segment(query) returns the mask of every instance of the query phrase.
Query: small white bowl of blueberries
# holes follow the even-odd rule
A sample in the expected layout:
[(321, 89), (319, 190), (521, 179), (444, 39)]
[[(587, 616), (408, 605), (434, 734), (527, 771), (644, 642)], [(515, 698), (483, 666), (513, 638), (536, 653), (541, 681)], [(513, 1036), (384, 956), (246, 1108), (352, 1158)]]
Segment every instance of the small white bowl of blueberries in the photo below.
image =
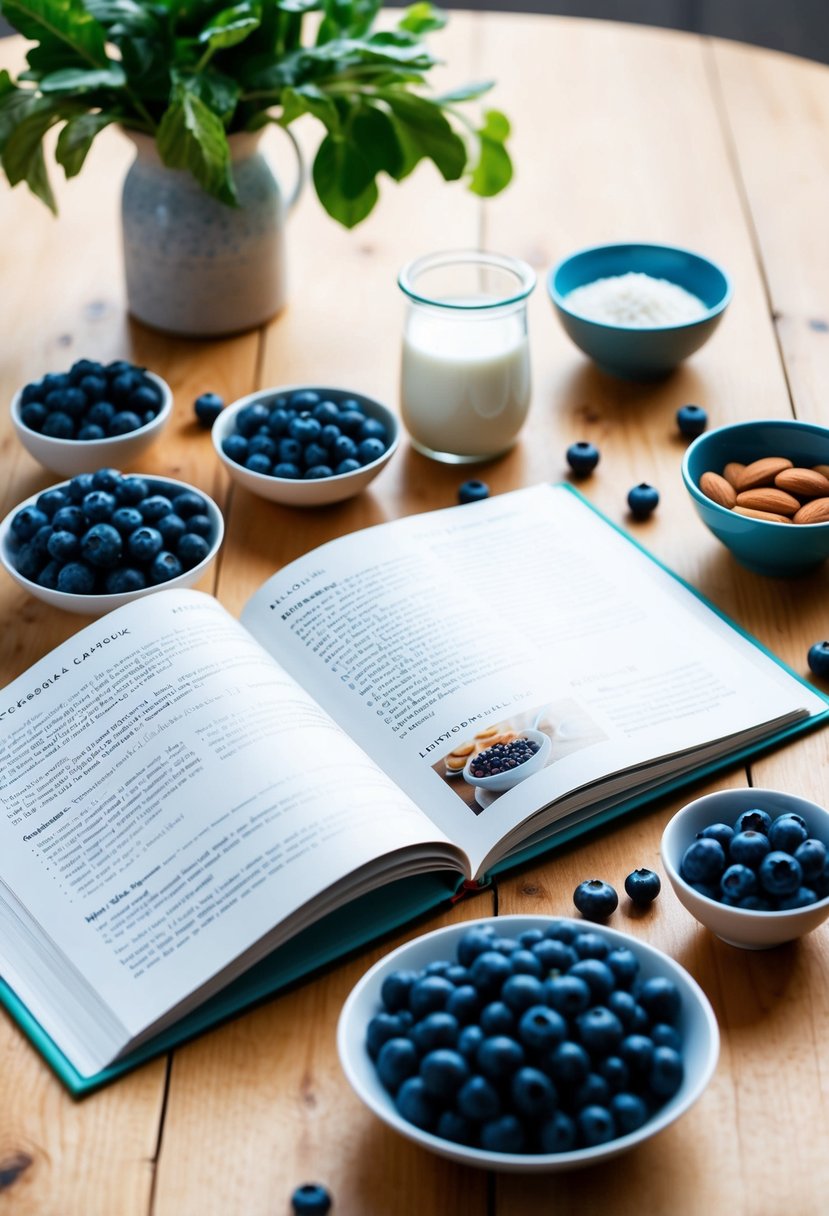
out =
[(513, 1172), (547, 1172), (590, 1166), (636, 1147), (684, 1114), (703, 1092), (716, 1067), (720, 1040), (715, 1016), (702, 990), (678, 963), (638, 939), (600, 925), (553, 917), (500, 916), (479, 921), (461, 922), (416, 938), (385, 956), (358, 982), (344, 1005), (337, 1029), (338, 1054), (351, 1086), (372, 1111), (395, 1130), (425, 1148), (463, 1164)]
[(819, 805), (783, 791), (745, 788), (721, 791), (699, 798), (684, 807), (669, 822), (662, 837), (661, 854), (667, 875), (681, 903), (699, 921), (729, 945), (750, 949), (767, 949), (798, 938), (820, 926), (829, 915), (829, 811)]
[(67, 477), (115, 464), (125, 465), (133, 461), (156, 440), (171, 416), (173, 404), (172, 392), (166, 382), (154, 373), (125, 360), (118, 360), (107, 364), (81, 358), (65, 372), (50, 373), (24, 386), (13, 398), (10, 409), (13, 426), (22, 445), (45, 468)]
[(320, 506), (339, 502), (361, 492), (390, 460), (399, 443), (399, 424), (394, 414), (378, 401), (348, 389), (311, 386), (291, 386), (265, 389), (244, 397), (220, 412), (211, 430), (215, 450), (233, 480), (264, 499), (292, 506)]
[(12, 578), (35, 598), (69, 612), (98, 616), (162, 588), (185, 588), (196, 584), (214, 560), (222, 541), (224, 528), (222, 513), (210, 497), (186, 483), (163, 477), (127, 474), (106, 467), (50, 487), (15, 507), (0, 524), (0, 560)]

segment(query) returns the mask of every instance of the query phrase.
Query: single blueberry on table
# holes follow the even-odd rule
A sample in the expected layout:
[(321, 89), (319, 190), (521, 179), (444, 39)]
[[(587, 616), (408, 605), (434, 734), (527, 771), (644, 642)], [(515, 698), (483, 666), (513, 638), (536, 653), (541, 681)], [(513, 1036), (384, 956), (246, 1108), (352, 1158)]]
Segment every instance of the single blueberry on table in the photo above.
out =
[(461, 505), (485, 499), (489, 497), (489, 488), (487, 484), (478, 480), (469, 480), (461, 484), (458, 491), (458, 501)]
[(329, 1192), (322, 1185), (314, 1183), (307, 1183), (296, 1188), (291, 1197), (292, 1209), (294, 1216), (325, 1216), (331, 1209), (331, 1198)]
[(635, 519), (641, 520), (650, 516), (656, 508), (659, 502), (659, 493), (655, 488), (647, 483), (642, 482), (632, 488), (629, 492), (627, 498), (627, 503), (630, 510)]
[(198, 422), (202, 427), (209, 429), (217, 419), (224, 408), (224, 401), (218, 394), (211, 392), (206, 392), (197, 397), (194, 403), (194, 411)]
[(573, 897), (574, 906), (587, 920), (600, 921), (608, 919), (618, 906), (618, 895), (611, 885), (599, 879), (590, 879), (582, 882), (576, 887)]
[(682, 406), (677, 410), (676, 419), (679, 430), (682, 435), (689, 438), (694, 438), (703, 433), (707, 426), (708, 416), (703, 408), (694, 404), (687, 404)]
[(566, 460), (572, 471), (578, 476), (587, 476), (594, 470), (600, 459), (599, 449), (592, 443), (585, 441), (578, 441), (568, 447), (566, 453)]
[(624, 883), (625, 892), (635, 905), (644, 907), (650, 905), (660, 893), (661, 887), (661, 880), (655, 872), (646, 868), (638, 868), (627, 876)]
[(810, 670), (816, 675), (822, 678), (829, 678), (829, 640), (825, 640), (814, 644), (809, 648), (807, 659)]

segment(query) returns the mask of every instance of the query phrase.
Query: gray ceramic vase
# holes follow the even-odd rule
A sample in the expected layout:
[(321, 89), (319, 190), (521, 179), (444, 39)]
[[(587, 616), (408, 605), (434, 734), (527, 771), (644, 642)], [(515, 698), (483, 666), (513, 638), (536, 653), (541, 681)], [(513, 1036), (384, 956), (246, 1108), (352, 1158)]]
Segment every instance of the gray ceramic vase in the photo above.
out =
[(297, 184), (289, 199), (284, 198), (270, 164), (258, 145), (263, 132), (235, 134), (230, 137), (232, 170), (240, 205), (232, 208), (209, 196), (187, 171), (168, 169), (160, 160), (152, 137), (127, 131), (138, 153), (125, 178), (122, 199), (122, 225), (128, 309), (135, 318), (151, 327), (176, 334), (207, 337), (244, 331), (266, 322), (284, 307), (286, 292), (284, 224), (305, 180), (301, 153), (289, 131), (299, 162)]

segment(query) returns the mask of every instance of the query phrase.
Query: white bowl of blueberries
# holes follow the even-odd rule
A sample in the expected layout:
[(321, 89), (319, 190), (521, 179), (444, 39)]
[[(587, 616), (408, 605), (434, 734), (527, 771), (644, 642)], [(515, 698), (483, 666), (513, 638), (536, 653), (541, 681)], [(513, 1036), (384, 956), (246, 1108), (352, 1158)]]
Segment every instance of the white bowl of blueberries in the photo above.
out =
[(107, 364), (82, 358), (66, 372), (49, 374), (24, 386), (13, 398), (10, 409), (13, 426), (22, 445), (44, 467), (66, 477), (112, 465), (131, 463), (155, 441), (170, 418), (173, 405), (172, 391), (162, 378), (125, 360), (120, 360)]
[(678, 963), (642, 941), (604, 926), (553, 917), (502, 916), (452, 925), (416, 938), (382, 958), (355, 986), (343, 1007), (337, 1030), (338, 1053), (348, 1080), (361, 1100), (388, 1125), (423, 1147), (466, 1165), (515, 1172), (548, 1172), (592, 1165), (631, 1149), (677, 1120), (700, 1097), (716, 1069), (720, 1037), (711, 1005), (695, 981)]
[(829, 916), (829, 811), (817, 804), (779, 790), (744, 788), (720, 791), (697, 799), (684, 807), (669, 822), (662, 837), (661, 853), (666, 872), (681, 903), (693, 916), (727, 944), (750, 949), (766, 949), (795, 939), (819, 927)]
[(339, 502), (361, 492), (390, 460), (399, 443), (399, 424), (394, 414), (379, 402), (363, 394), (340, 388), (308, 386), (290, 386), (260, 390), (235, 402), (220, 413), (211, 430), (216, 451), (232, 479), (254, 493), (269, 500), (292, 506), (320, 506)]
[(194, 585), (208, 569), (221, 545), (224, 529), (222, 513), (210, 497), (186, 483), (169, 478), (123, 473), (106, 467), (50, 487), (15, 507), (0, 524), (0, 560), (13, 579), (31, 595), (53, 606), (75, 613), (98, 616), (162, 588), (184, 588)]

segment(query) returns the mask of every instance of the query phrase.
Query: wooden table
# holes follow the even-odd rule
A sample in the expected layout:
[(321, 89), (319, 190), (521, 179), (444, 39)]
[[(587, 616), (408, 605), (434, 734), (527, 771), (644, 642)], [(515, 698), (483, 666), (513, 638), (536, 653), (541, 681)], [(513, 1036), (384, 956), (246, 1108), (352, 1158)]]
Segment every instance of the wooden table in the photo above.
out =
[[(129, 323), (124, 310), (117, 218), (119, 185), (130, 151), (115, 132), (100, 139), (81, 178), (62, 192), (58, 223), (22, 191), (1, 190), (0, 380), (5, 400), (23, 382), (81, 357), (129, 357), (161, 372), (175, 389), (175, 422), (141, 467), (196, 482), (224, 504), (229, 534), (209, 588), (235, 613), (270, 572), (327, 538), (391, 517), (452, 504), (462, 473), (419, 457), (406, 445), (370, 491), (346, 505), (307, 513), (280, 508), (228, 488), (206, 434), (193, 424), (192, 401), (208, 388), (232, 400), (262, 385), (313, 381), (350, 385), (395, 403), (402, 308), (394, 278), (404, 260), (435, 248), (482, 245), (523, 257), (543, 273), (559, 256), (582, 245), (630, 237), (674, 242), (706, 252), (727, 266), (736, 284), (733, 304), (711, 343), (666, 382), (642, 387), (601, 376), (568, 342), (554, 320), (541, 283), (530, 304), (535, 396), (530, 422), (513, 453), (479, 472), (496, 492), (565, 475), (564, 448), (577, 438), (598, 442), (603, 461), (585, 489), (598, 505), (802, 673), (809, 644), (829, 634), (829, 572), (785, 583), (742, 572), (695, 518), (681, 482), (674, 410), (688, 400), (705, 405), (713, 422), (792, 415), (829, 424), (829, 159), (829, 73), (825, 68), (733, 44), (610, 24), (524, 16), (456, 15), (434, 46), (448, 62), (446, 81), (498, 77), (495, 100), (513, 119), (516, 181), (507, 193), (483, 206), (459, 187), (443, 187), (427, 166), (402, 188), (387, 187), (378, 213), (352, 234), (335, 227), (308, 192), (290, 226), (291, 306), (264, 331), (209, 344), (168, 339)], [(829, 1084), (829, 931), (762, 955), (731, 949), (697, 926), (666, 889), (654, 909), (638, 918), (622, 907), (611, 923), (667, 951), (694, 973), (715, 1006), (724, 1037), (715, 1080), (692, 1112), (642, 1149), (588, 1172), (530, 1179), (469, 1171), (428, 1155), (386, 1129), (353, 1097), (339, 1069), (333, 1035), (342, 1000), (381, 946), (79, 1102), (71, 1100), (12, 1021), (0, 1016), (0, 1211), (70, 1216), (276, 1215), (288, 1211), (290, 1191), (301, 1181), (317, 1178), (331, 1187), (338, 1216), (523, 1216), (527, 1213), (812, 1216), (828, 1211), (829, 1157), (825, 1149)], [(524, 870), (394, 941), (453, 919), (492, 913), (568, 913), (577, 880), (599, 874), (618, 886), (638, 864), (658, 868), (660, 829), (683, 799), (672, 799)], [(5, 683), (82, 624), (29, 598), (5, 577), (0, 582), (0, 668)], [(829, 804), (829, 755), (824, 731), (721, 777), (715, 784), (780, 787)], [(21, 451), (7, 419), (0, 421), (3, 511), (54, 480)], [(633, 525), (626, 516), (625, 492), (643, 478), (658, 485), (663, 499), (654, 519)]]

